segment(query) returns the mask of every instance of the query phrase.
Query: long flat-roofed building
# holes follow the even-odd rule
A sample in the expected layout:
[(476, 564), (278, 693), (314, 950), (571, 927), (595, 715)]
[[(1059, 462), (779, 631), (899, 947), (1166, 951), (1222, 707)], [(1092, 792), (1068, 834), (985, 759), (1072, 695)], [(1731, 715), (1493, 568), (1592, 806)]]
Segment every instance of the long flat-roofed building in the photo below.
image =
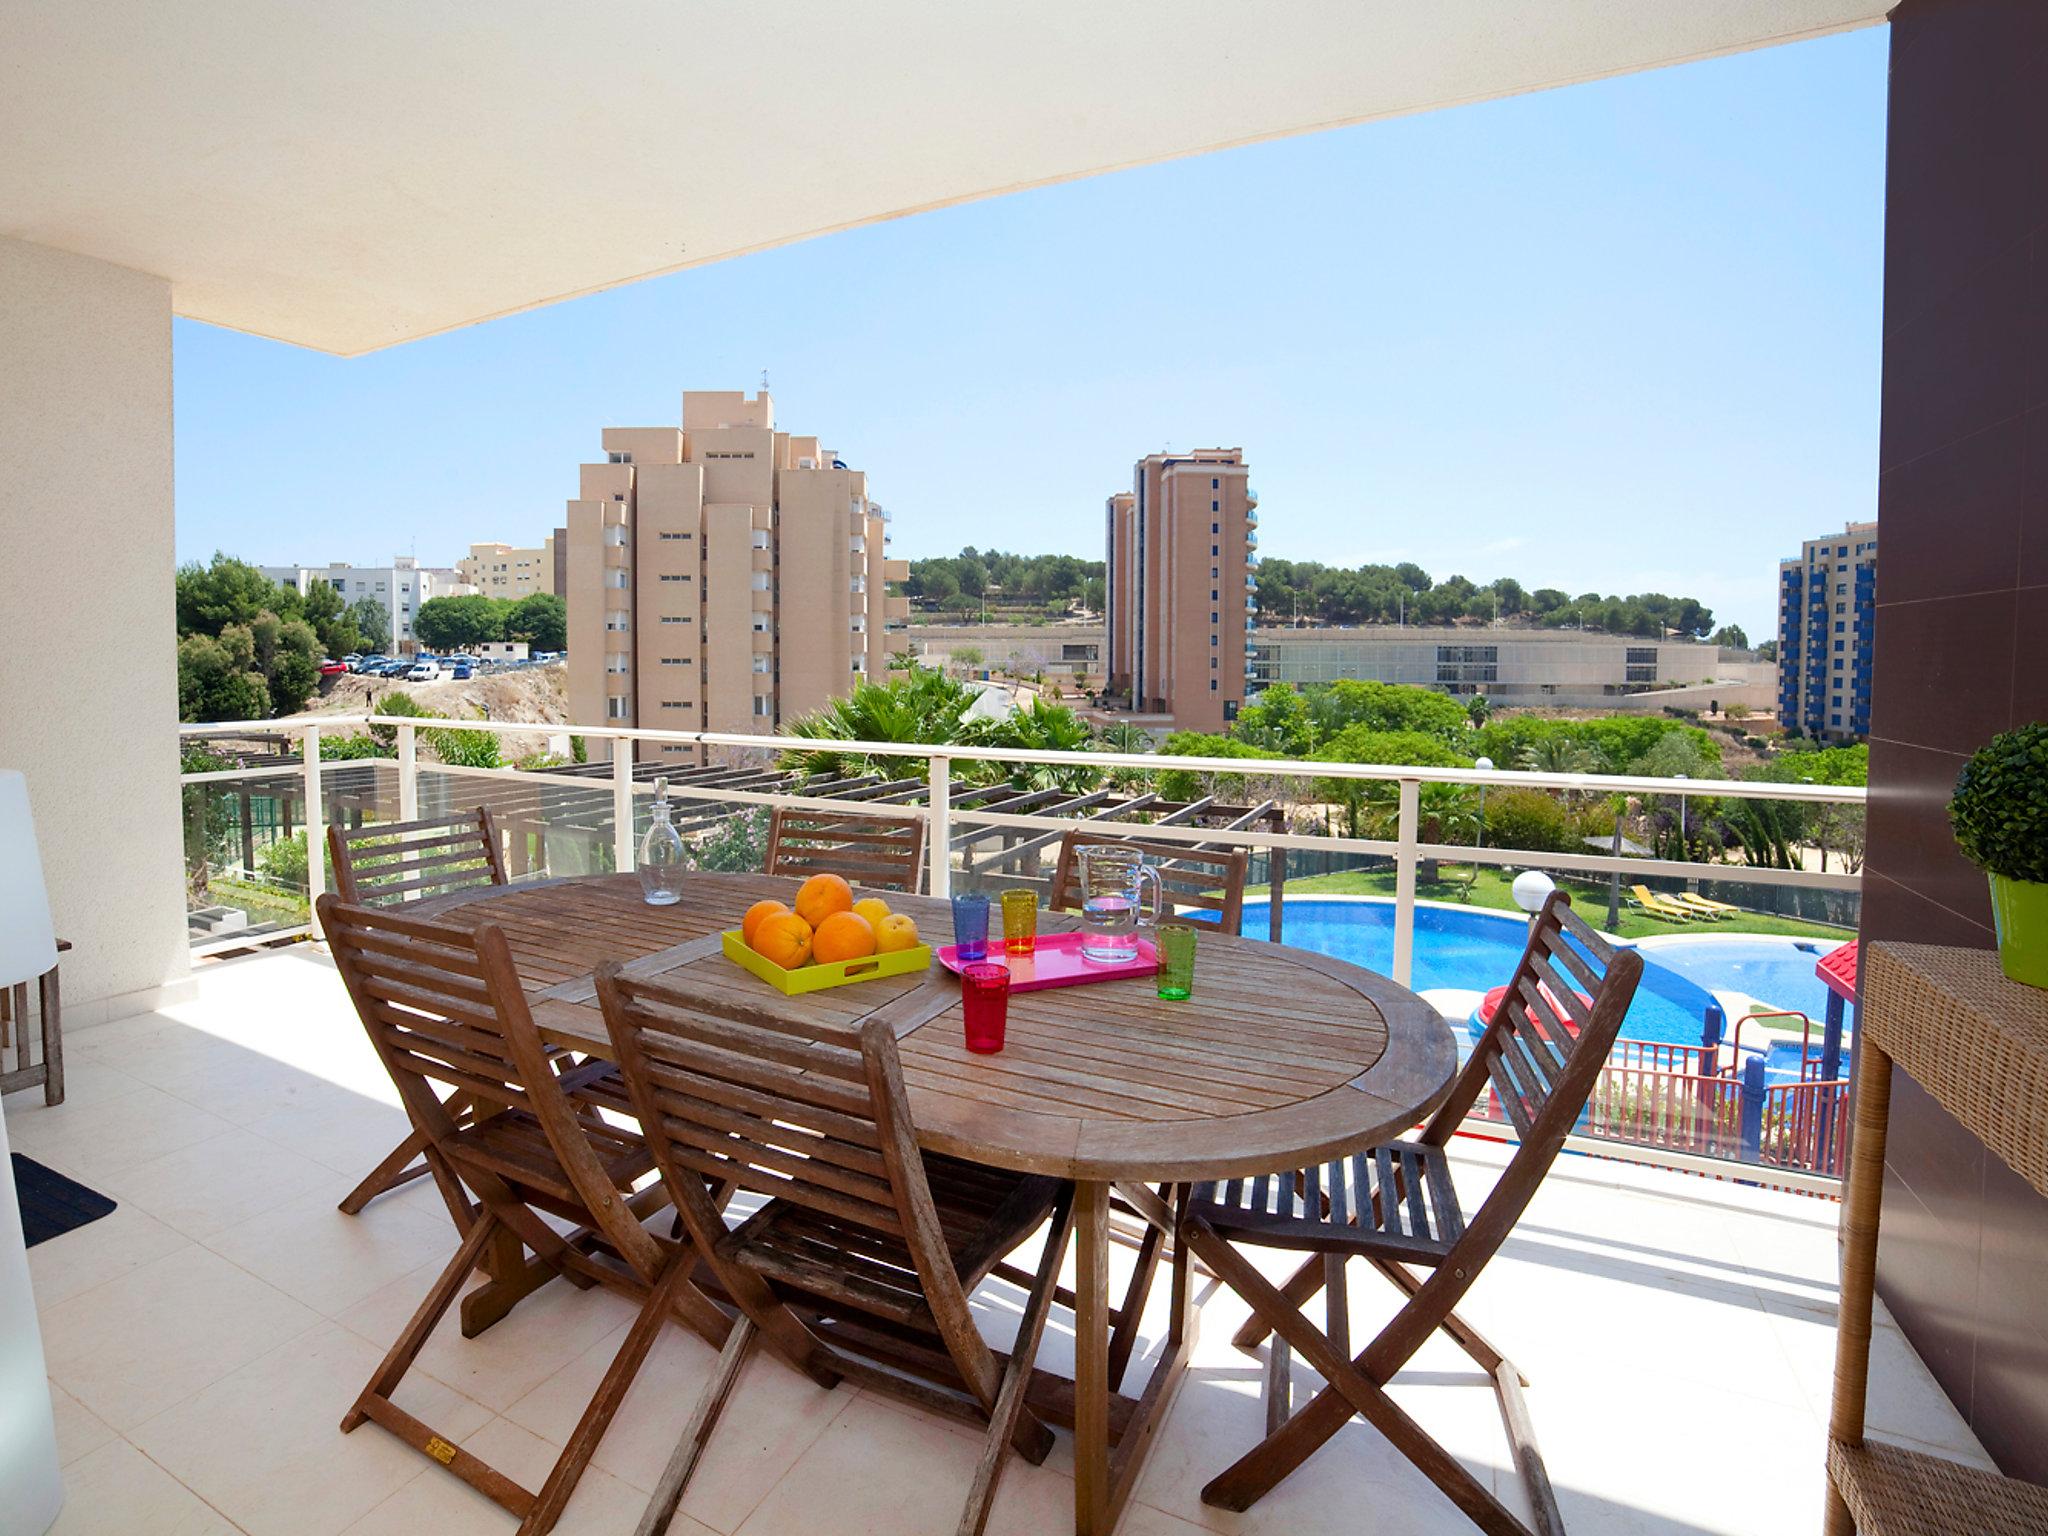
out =
[[(603, 433), (604, 462), (582, 465), (578, 497), (566, 504), (570, 716), (578, 724), (765, 733), (886, 672), (888, 652), (903, 646), (895, 626), (907, 615), (907, 599), (885, 597), (886, 584), (907, 577), (907, 564), (886, 559), (886, 515), (868, 499), (865, 473), (849, 467), (815, 438), (776, 431), (770, 394), (686, 391), (680, 427), (608, 428)], [(691, 763), (699, 759), (692, 745), (661, 744), (662, 760)]]
[(1462, 698), (1482, 694), (1497, 707), (1632, 708), (1664, 703), (1694, 705), (1717, 699), (1768, 709), (1772, 702), (1768, 663), (1724, 662), (1718, 647), (1700, 642), (1538, 628), (1370, 625), (1354, 627), (1262, 628), (1253, 640), (1253, 689), (1277, 683), (1306, 685), (1356, 679), (1431, 687)]
[(1110, 496), (1105, 509), (1105, 580), (1109, 683), (1139, 715), (1169, 715), (1177, 728), (1215, 732), (1233, 719), (1246, 696), (1248, 633), (1255, 613), (1256, 505), (1242, 448), (1215, 448), (1148, 455), (1134, 466), (1132, 491)]

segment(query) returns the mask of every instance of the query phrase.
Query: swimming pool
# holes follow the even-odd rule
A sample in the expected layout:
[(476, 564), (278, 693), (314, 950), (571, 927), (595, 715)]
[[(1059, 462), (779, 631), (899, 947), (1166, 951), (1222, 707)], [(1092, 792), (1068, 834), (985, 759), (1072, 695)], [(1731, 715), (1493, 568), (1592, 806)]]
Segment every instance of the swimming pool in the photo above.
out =
[[(1484, 991), (1506, 983), (1519, 963), (1528, 928), (1520, 916), (1483, 909), (1418, 904), (1415, 910), (1415, 933), (1411, 985), (1417, 991), (1445, 988)], [(1392, 901), (1373, 898), (1347, 900), (1292, 897), (1283, 903), (1283, 941), (1388, 974), (1392, 973), (1394, 908)], [(1664, 965), (1645, 951), (1644, 976), (1623, 1027), (1623, 1038), (1687, 1045), (1700, 1045), (1706, 1007), (1715, 1000), (1701, 980)], [(1268, 932), (1269, 902), (1255, 899), (1244, 904), (1243, 931), (1249, 936)]]
[(1648, 940), (1639, 945), (1645, 959), (1714, 990), (1744, 994), (1761, 1006), (1802, 1011), (1818, 1024), (1825, 1018), (1828, 990), (1816, 973), (1816, 963), (1841, 941), (1775, 937), (1730, 937), (1675, 936)]

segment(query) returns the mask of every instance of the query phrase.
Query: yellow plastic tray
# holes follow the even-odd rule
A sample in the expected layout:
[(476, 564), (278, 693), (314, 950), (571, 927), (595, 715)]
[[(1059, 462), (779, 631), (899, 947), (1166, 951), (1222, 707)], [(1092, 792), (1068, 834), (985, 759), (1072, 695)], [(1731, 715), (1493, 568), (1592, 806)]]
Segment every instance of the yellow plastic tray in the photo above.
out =
[(918, 972), (927, 969), (933, 955), (929, 944), (920, 944), (906, 949), (857, 960), (814, 964), (791, 970), (780, 966), (746, 946), (741, 930), (729, 930), (722, 933), (723, 951), (726, 957), (787, 995), (804, 994), (857, 982)]

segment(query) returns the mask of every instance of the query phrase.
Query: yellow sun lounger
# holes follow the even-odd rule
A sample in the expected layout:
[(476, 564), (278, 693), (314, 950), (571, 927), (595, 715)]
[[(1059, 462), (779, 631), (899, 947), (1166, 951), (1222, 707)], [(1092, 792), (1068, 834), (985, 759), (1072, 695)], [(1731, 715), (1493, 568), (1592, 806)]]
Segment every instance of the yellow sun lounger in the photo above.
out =
[(1704, 913), (1688, 909), (1650, 891), (1646, 886), (1638, 884), (1631, 887), (1631, 893), (1636, 905), (1648, 914), (1670, 921), (1686, 922), (1705, 918)]
[(1736, 915), (1742, 910), (1735, 906), (1705, 898), (1692, 893), (1677, 893), (1669, 899), (1712, 920), (1722, 920)]

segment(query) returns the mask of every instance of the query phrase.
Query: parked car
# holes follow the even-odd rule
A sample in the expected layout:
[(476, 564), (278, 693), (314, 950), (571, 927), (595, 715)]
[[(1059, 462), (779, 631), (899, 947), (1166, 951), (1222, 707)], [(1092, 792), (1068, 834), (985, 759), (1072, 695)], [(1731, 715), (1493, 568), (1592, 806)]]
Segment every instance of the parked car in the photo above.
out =
[(325, 677), (344, 675), (350, 670), (344, 662), (325, 657), (321, 662), (319, 668), (320, 676)]
[(414, 663), (406, 659), (385, 659), (374, 671), (374, 675), (385, 677), (404, 676)]
[(407, 681), (417, 683), (438, 681), (442, 675), (440, 665), (434, 660), (430, 658), (415, 661), (405, 675)]
[(474, 669), (470, 660), (466, 658), (459, 658), (452, 664), (451, 675), (456, 680), (469, 680), (473, 675)]
[(349, 663), (351, 672), (361, 675), (371, 674), (388, 659), (380, 654), (373, 653), (353, 658)]

